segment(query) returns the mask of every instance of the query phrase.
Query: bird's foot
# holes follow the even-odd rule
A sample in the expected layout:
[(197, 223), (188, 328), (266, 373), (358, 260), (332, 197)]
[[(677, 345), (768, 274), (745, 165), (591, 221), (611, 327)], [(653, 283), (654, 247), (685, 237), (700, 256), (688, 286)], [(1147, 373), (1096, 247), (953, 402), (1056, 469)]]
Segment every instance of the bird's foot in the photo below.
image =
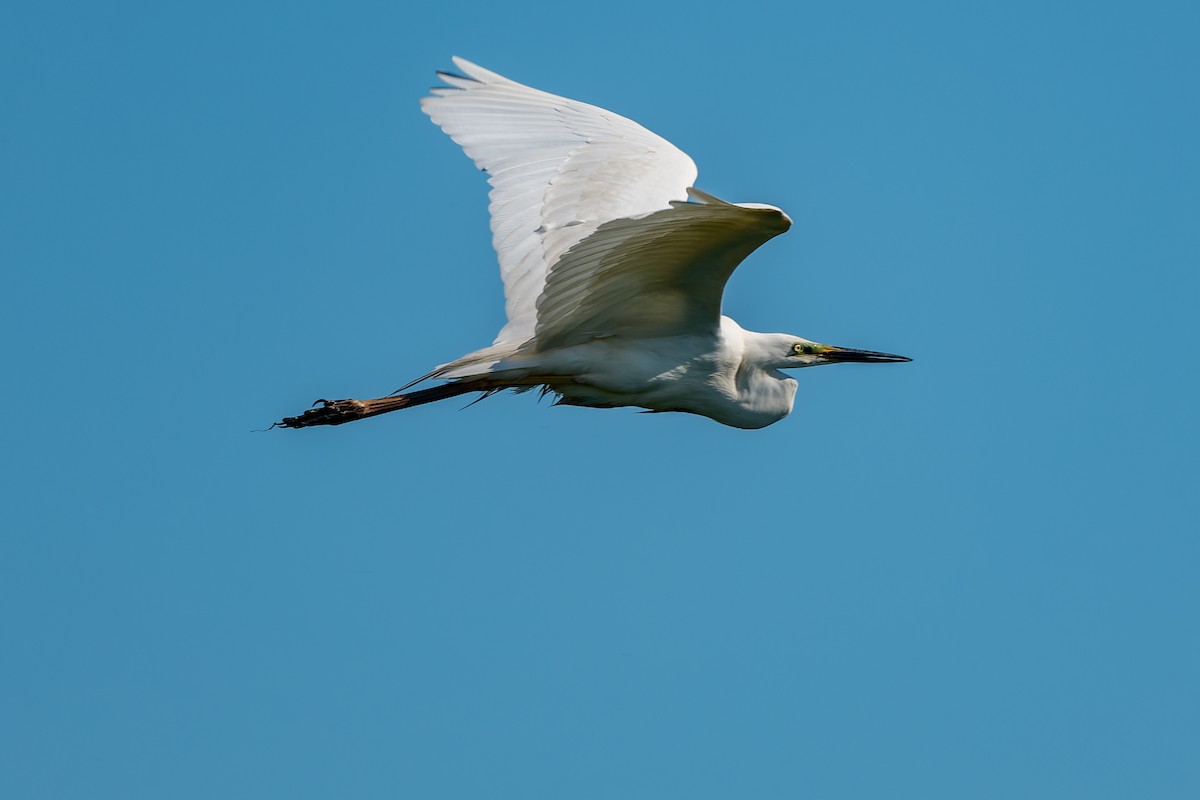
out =
[(320, 408), (314, 407), (295, 417), (287, 417), (271, 427), (300, 428), (321, 425), (337, 425), (361, 419), (369, 415), (367, 403), (353, 399), (331, 400), (319, 399), (313, 405), (321, 404)]

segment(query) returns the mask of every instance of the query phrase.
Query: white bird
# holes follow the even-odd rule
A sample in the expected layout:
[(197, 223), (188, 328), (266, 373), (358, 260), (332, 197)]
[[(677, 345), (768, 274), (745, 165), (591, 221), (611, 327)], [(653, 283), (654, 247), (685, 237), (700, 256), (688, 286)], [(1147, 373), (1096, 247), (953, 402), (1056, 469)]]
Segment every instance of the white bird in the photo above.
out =
[[(600, 108), (530, 88), (457, 57), (452, 60), (463, 74), (438, 72), (445, 84), (421, 99), (421, 107), (489, 177), (491, 225), (505, 290), (507, 321), (492, 345), (440, 366), (387, 397), (365, 400), (319, 400), (320, 406), (276, 424), (291, 428), (338, 424), (471, 392), (540, 389), (556, 394), (558, 404), (604, 408), (633, 406), (658, 412), (689, 412), (738, 428), (760, 429), (790, 414), (798, 384), (782, 370), (842, 362), (903, 362), (911, 359), (889, 354), (830, 346), (790, 334), (749, 332), (721, 313), (723, 287), (737, 265), (756, 248), (789, 228), (792, 221), (779, 208), (762, 204), (725, 202), (692, 187), (698, 172), (692, 160), (672, 144), (630, 120)], [(406, 390), (429, 378), (449, 382), (414, 392)]]

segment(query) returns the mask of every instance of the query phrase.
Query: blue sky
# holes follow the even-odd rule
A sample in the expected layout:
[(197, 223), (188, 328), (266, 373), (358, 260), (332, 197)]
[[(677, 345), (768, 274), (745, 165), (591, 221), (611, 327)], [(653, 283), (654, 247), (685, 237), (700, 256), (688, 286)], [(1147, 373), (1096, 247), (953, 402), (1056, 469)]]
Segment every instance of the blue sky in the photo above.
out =
[[(1196, 372), (1193, 368), (1200, 245), (1199, 16), (1192, 3), (626, 4), (71, 4), (14, 6), (0, 32), (0, 258), (4, 266), (4, 534), (0, 538), (0, 793), (7, 797), (930, 798), (1195, 797), (1200, 791)], [(376, 396), (492, 339), (504, 313), (486, 219), (486, 180), (416, 106), (454, 53), (529, 84), (614, 109), (674, 141), (699, 163), (701, 188), (732, 200), (779, 204), (797, 223), (734, 274), (725, 310), (747, 327), (913, 356), (908, 365), (804, 370), (794, 416), (761, 432), (734, 431), (697, 417), (549, 407), (529, 395), (437, 404), (340, 428), (253, 432), (321, 397)]]

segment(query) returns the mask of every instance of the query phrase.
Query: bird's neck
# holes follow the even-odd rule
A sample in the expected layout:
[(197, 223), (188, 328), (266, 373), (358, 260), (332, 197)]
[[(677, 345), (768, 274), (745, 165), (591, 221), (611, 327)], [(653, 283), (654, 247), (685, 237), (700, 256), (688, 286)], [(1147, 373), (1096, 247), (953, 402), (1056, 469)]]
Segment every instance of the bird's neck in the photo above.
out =
[(744, 330), (731, 321), (733, 327), (722, 325), (727, 344), (736, 339), (741, 345), (732, 382), (736, 404), (742, 409), (748, 420), (754, 420), (756, 424), (748, 424), (743, 427), (759, 427), (781, 419), (792, 411), (797, 385), (796, 381), (778, 368), (776, 354), (787, 351), (793, 337), (783, 334), (767, 334)]

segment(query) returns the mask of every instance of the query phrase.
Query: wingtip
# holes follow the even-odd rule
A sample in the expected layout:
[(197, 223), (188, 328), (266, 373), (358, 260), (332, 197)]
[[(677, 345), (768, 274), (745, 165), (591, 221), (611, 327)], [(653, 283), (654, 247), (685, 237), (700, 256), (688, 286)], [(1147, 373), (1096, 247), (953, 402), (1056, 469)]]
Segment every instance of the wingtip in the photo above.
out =
[[(778, 226), (781, 232), (790, 228), (794, 221), (781, 209), (772, 205), (760, 203), (731, 203), (692, 186), (686, 189), (690, 203), (728, 208), (737, 208), (761, 212), (766, 212), (769, 216), (778, 220)], [(687, 205), (687, 203), (679, 203), (679, 205)]]
[(689, 186), (686, 190), (688, 197), (694, 202), (707, 205), (720, 205), (725, 206), (734, 205), (702, 190), (694, 186)]
[(511, 85), (517, 83), (510, 79), (498, 74), (460, 56), (452, 56), (451, 60), (455, 67), (462, 71), (465, 79), (478, 83), (501, 85)]

